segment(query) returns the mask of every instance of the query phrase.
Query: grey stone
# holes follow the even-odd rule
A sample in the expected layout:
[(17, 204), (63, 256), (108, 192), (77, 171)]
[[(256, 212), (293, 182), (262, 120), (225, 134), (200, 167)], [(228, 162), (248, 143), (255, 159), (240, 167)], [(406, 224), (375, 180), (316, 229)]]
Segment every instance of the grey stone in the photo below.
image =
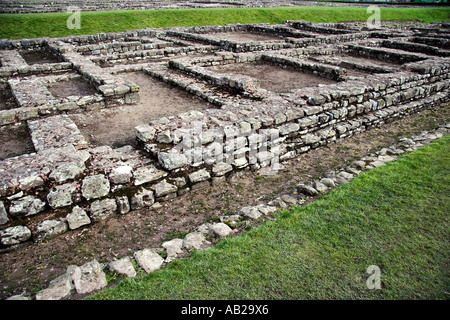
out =
[(207, 235), (209, 234), (209, 231), (212, 225), (213, 224), (207, 223), (205, 223), (201, 225), (197, 228), (197, 231), (201, 233), (206, 236)]
[(71, 277), (67, 273), (55, 279), (51, 282), (49, 287), (38, 292), (35, 297), (36, 300), (60, 300), (70, 295), (74, 287)]
[(383, 155), (385, 156), (380, 156), (378, 157), (378, 161), (386, 162), (390, 162), (395, 160), (395, 158), (391, 156), (387, 155)]
[(127, 196), (120, 196), (116, 197), (116, 202), (118, 210), (118, 213), (123, 215), (124, 214), (128, 213), (130, 210), (130, 205), (129, 200)]
[(84, 178), (82, 188), (82, 193), (84, 197), (88, 200), (95, 199), (105, 196), (109, 193), (110, 189), (110, 184), (108, 179), (104, 175), (100, 174), (99, 175), (95, 175)]
[(298, 202), (299, 201), (295, 198), (289, 195), (286, 194), (281, 196), (281, 200), (288, 204), (297, 204)]
[(346, 179), (347, 181), (353, 179), (353, 174), (343, 171), (341, 172), (339, 172), (336, 176), (336, 177), (340, 177)]
[(315, 181), (313, 184), (314, 189), (315, 189), (320, 192), (323, 192), (327, 191), (328, 187), (324, 184), (318, 181)]
[(224, 223), (217, 223), (213, 225), (212, 225), (210, 229), (213, 235), (218, 237), (221, 238), (227, 237), (227, 236), (233, 232), (233, 231), (229, 226)]
[(243, 207), (239, 209), (237, 214), (238, 214), (247, 218), (253, 219), (257, 219), (261, 217), (262, 214), (258, 207)]
[(318, 117), (314, 115), (315, 116), (310, 116), (305, 118), (299, 119), (298, 122), (301, 128), (305, 128), (309, 126), (313, 125), (318, 122)]
[(0, 201), (0, 225), (6, 224), (9, 220), (6, 210), (2, 201)]
[(279, 131), (281, 135), (287, 135), (294, 132), (298, 131), (300, 129), (300, 125), (296, 123), (288, 123), (279, 127)]
[(33, 196), (29, 195), (17, 200), (12, 201), (11, 205), (9, 209), (9, 214), (14, 217), (23, 215), (28, 216), (34, 215), (41, 212), (45, 210), (46, 204), (39, 199)]
[(171, 143), (172, 141), (171, 133), (170, 130), (165, 130), (159, 133), (158, 132), (157, 138), (157, 142), (162, 143)]
[(135, 269), (129, 257), (125, 257), (118, 260), (112, 261), (112, 262), (108, 264), (108, 268), (112, 271), (117, 273), (118, 274), (122, 274), (127, 276), (128, 277), (135, 277), (137, 274)]
[(134, 257), (139, 266), (144, 269), (145, 272), (148, 273), (158, 270), (162, 265), (164, 261), (164, 259), (156, 253), (153, 251), (149, 249), (144, 249), (134, 253)]
[(70, 274), (76, 290), (78, 294), (90, 293), (96, 290), (102, 289), (107, 286), (106, 276), (102, 269), (102, 265), (95, 260), (93, 260), (80, 267), (76, 267), (71, 270), (69, 274)]
[(361, 169), (365, 168), (366, 164), (365, 161), (359, 160), (355, 161), (354, 160), (353, 164), (357, 169)]
[(117, 184), (124, 184), (130, 182), (131, 179), (133, 175), (132, 172), (132, 167), (128, 166), (119, 166), (121, 167), (114, 168), (109, 175), (109, 178), (112, 183)]
[(310, 103), (312, 105), (319, 105), (325, 102), (325, 97), (324, 97), (320, 95), (314, 95), (316, 96), (312, 96), (308, 97), (308, 103)]
[(155, 138), (156, 130), (155, 128), (148, 125), (143, 125), (135, 127), (135, 134), (138, 139), (144, 142), (147, 142), (152, 140)]
[(186, 156), (180, 153), (176, 152), (160, 152), (158, 155), (158, 159), (160, 164), (167, 170), (172, 170), (183, 167), (184, 166), (188, 164), (188, 160)]
[(155, 195), (157, 198), (161, 197), (166, 196), (177, 191), (178, 188), (175, 185), (168, 183), (165, 179), (154, 186)]
[(183, 241), (183, 247), (187, 248), (188, 249), (193, 249), (200, 250), (202, 249), (204, 245), (209, 244), (204, 235), (200, 232), (193, 232), (186, 235)]
[(84, 210), (78, 206), (76, 206), (71, 210), (73, 211), (66, 216), (69, 228), (72, 230), (79, 228), (85, 225), (89, 225), (91, 222), (90, 218)]
[(90, 207), (90, 214), (92, 221), (99, 221), (106, 220), (117, 212), (117, 205), (115, 199), (105, 199), (103, 200), (97, 200), (92, 203)]
[(349, 173), (353, 174), (355, 176), (359, 175), (361, 172), (362, 171), (355, 169), (357, 168), (349, 167), (349, 166), (344, 169)]
[(233, 169), (232, 165), (227, 163), (222, 162), (213, 166), (212, 171), (213, 175), (216, 176), (222, 176), (229, 172), (233, 170)]
[(167, 257), (165, 261), (168, 262), (173, 261), (179, 254), (183, 253), (182, 246), (183, 248), (183, 239), (172, 239), (172, 240), (164, 242), (161, 246), (166, 249), (167, 255)]
[(342, 177), (336, 177), (335, 180), (338, 185), (341, 185), (349, 183), (350, 182), (346, 179)]
[(387, 149), (387, 154), (390, 155), (396, 156), (401, 155), (401, 154), (405, 152), (404, 151), (400, 149), (397, 149), (394, 147)]
[(415, 143), (412, 139), (406, 138), (403, 139), (402, 138), (398, 145), (402, 147), (409, 147), (414, 145)]
[(55, 237), (61, 234), (66, 232), (68, 229), (68, 227), (66, 223), (62, 221), (54, 220), (45, 220), (38, 224), (37, 226), (33, 233), (33, 240), (37, 242), (40, 241), (50, 239)]
[(34, 175), (22, 179), (21, 178), (19, 182), (20, 184), (20, 189), (23, 190), (27, 190), (44, 185), (44, 182), (42, 178), (38, 175)]
[(32, 300), (28, 297), (23, 295), (15, 295), (13, 296), (12, 296), (6, 299), (7, 300)]
[(50, 206), (54, 209), (63, 207), (71, 205), (73, 202), (73, 198), (76, 192), (77, 191), (75, 186), (69, 183), (62, 185), (53, 187), (47, 196), (47, 200)]
[(135, 180), (134, 184), (137, 186), (147, 183), (152, 182), (161, 178), (167, 176), (167, 172), (158, 169), (152, 166), (148, 166), (150, 167), (142, 167), (135, 170), (134, 174)]
[(0, 231), (1, 243), (4, 245), (13, 245), (18, 244), (27, 240), (31, 238), (31, 232), (27, 227), (23, 226), (17, 226), (13, 227), (10, 227)]
[(52, 172), (49, 177), (57, 182), (65, 182), (65, 181), (74, 179), (74, 178), (82, 173), (85, 169), (85, 165), (83, 162), (79, 161), (80, 162), (72, 162), (64, 164), (61, 165), (54, 170)]
[(377, 160), (376, 161), (370, 162), (371, 163), (369, 165), (373, 168), (381, 167), (381, 166), (385, 165), (385, 162)]
[(190, 120), (198, 118), (202, 118), (204, 115), (202, 112), (194, 110), (190, 110), (190, 111), (177, 115), (182, 119), (186, 120)]
[(277, 198), (269, 202), (268, 205), (271, 206), (283, 208), (287, 208), (288, 207), (288, 203), (287, 205), (283, 200), (282, 201), (280, 197)]
[(268, 215), (272, 213), (276, 212), (277, 208), (274, 206), (267, 205), (263, 204), (261, 204), (257, 206), (257, 207), (260, 212), (265, 215)]
[(313, 144), (319, 142), (321, 140), (320, 137), (317, 136), (313, 134), (307, 134), (303, 137), (305, 144), (309, 145), (307, 144)]
[(206, 169), (202, 169), (200, 170), (189, 174), (189, 179), (191, 183), (196, 183), (201, 182), (207, 180), (211, 177), (209, 173)]
[(141, 188), (136, 194), (132, 196), (131, 201), (131, 209), (134, 210), (140, 209), (145, 207), (149, 207), (153, 205), (155, 202), (155, 200), (153, 192), (144, 188)]
[(330, 188), (334, 188), (336, 186), (334, 180), (333, 180), (329, 178), (322, 178), (320, 181), (322, 184)]
[(299, 193), (302, 193), (310, 196), (314, 196), (318, 195), (318, 191), (312, 187), (308, 186), (304, 184), (300, 184), (296, 186)]

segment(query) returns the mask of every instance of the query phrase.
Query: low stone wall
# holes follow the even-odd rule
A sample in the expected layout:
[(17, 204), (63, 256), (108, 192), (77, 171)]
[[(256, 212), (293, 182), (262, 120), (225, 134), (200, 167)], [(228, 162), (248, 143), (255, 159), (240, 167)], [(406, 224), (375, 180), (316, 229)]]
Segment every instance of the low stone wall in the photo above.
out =
[[(327, 35), (307, 39), (315, 39), (315, 45), (294, 48), (286, 37), (285, 42), (262, 41), (258, 52), (236, 53), (221, 41), (198, 46), (187, 41), (202, 41), (204, 33), (217, 32), (223, 28), (238, 28), (236, 25), (226, 27), (178, 28), (158, 32), (149, 29), (132, 32), (45, 40), (2, 41), (2, 68), (15, 68), (11, 74), (2, 74), (21, 108), (0, 110), (0, 122), (3, 125), (20, 122), (27, 124), (36, 152), (0, 161), (0, 245), (6, 250), (30, 240), (38, 242), (68, 231), (141, 208), (157, 208), (158, 203), (213, 184), (219, 184), (245, 170), (265, 170), (267, 175), (276, 172), (279, 163), (341, 138), (449, 101), (449, 59), (439, 53), (443, 50), (429, 49), (428, 54), (412, 52), (418, 49), (409, 39), (415, 40), (414, 31), (406, 33), (407, 37), (384, 43), (376, 34), (361, 31), (345, 34)], [(151, 76), (178, 87), (213, 104), (218, 107), (199, 111), (191, 111), (155, 120), (134, 128), (140, 146), (137, 148), (129, 146), (114, 149), (108, 146), (91, 148), (73, 121), (66, 114), (72, 112), (136, 104), (140, 87), (114, 75), (122, 71), (141, 70)], [(237, 74), (221, 75), (206, 68), (211, 65), (263, 62), (338, 80), (337, 84), (301, 88), (280, 94), (260, 88), (259, 79)], [(159, 38), (194, 37), (186, 40), (188, 51), (206, 50), (207, 56), (172, 58), (167, 63), (117, 65), (109, 70), (94, 62), (99, 55), (93, 53), (95, 50), (113, 50), (115, 42), (119, 51), (125, 48), (135, 48), (130, 52), (111, 52), (111, 54), (129, 54), (132, 59), (138, 50), (134, 37), (141, 37), (143, 44), (150, 40), (146, 37), (158, 35)], [(346, 53), (379, 61), (397, 61), (398, 67), (384, 70), (384, 72), (348, 79), (345, 68), (324, 62), (319, 64), (309, 56), (327, 57), (327, 55)], [(19, 69), (26, 67), (15, 50), (24, 47), (44, 47), (54, 53), (62, 62), (54, 65), (70, 67), (70, 72), (20, 76)], [(57, 100), (47, 91), (50, 82), (66, 81), (71, 77), (82, 77), (99, 92), (91, 96)], [(267, 26), (255, 25), (238, 27), (250, 30), (267, 30)], [(182, 57), (184, 47), (163, 48), (173, 50)], [(269, 27), (280, 32), (286, 32), (287, 25)], [(275, 44), (282, 44), (276, 50), (266, 50)], [(383, 45), (394, 44), (395, 48), (385, 48)], [(91, 42), (101, 38), (97, 47)], [(324, 39), (334, 39), (333, 46)], [(242, 43), (251, 47), (254, 42)], [(108, 57), (109, 52), (99, 53)]]

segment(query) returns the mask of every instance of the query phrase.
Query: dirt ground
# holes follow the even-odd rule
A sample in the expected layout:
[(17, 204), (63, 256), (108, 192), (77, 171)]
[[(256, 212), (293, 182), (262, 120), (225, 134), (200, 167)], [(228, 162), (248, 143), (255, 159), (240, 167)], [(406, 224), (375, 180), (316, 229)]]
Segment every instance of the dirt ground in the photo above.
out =
[(82, 133), (89, 142), (91, 146), (97, 146), (108, 145), (115, 148), (127, 145), (135, 145), (135, 141), (134, 128), (139, 125), (147, 123), (158, 118), (172, 116), (191, 110), (196, 110), (201, 111), (214, 106), (180, 89), (168, 85), (141, 72), (133, 72), (129, 73), (122, 73), (118, 75), (139, 85), (140, 89), (140, 103), (133, 105), (127, 105), (117, 108), (94, 111), (70, 115), (71, 119), (76, 123)]
[(80, 77), (80, 78), (71, 79), (66, 81), (60, 81), (55, 83), (48, 87), (48, 89), (52, 94), (56, 98), (61, 98), (59, 99), (65, 98), (71, 96), (85, 96), (94, 95), (96, 92), (95, 87), (89, 84), (89, 82), (84, 79)]
[(260, 62), (254, 63), (247, 63), (231, 64), (209, 67), (210, 70), (220, 73), (228, 73), (245, 75), (261, 80), (261, 88), (278, 93), (284, 93), (294, 89), (316, 86), (318, 84), (332, 84), (337, 82), (331, 79), (325, 78), (312, 74), (298, 71)]
[(37, 64), (56, 63), (60, 62), (56, 57), (49, 53), (44, 51), (36, 50), (34, 51), (24, 51), (20, 52), (21, 55), (26, 62), (30, 65)]
[(27, 127), (23, 124), (16, 125), (0, 126), (0, 160), (3, 160), (12, 157), (30, 153), (35, 152), (33, 144)]
[(374, 67), (386, 67), (390, 68), (397, 69), (400, 67), (401, 63), (394, 63), (389, 61), (383, 60), (370, 59), (362, 57), (349, 55), (350, 54), (342, 54), (338, 55), (328, 56), (327, 59), (336, 61), (338, 62), (345, 61), (362, 64), (366, 65), (370, 65)]
[(17, 108), (17, 105), (10, 89), (8, 85), (3, 85), (3, 83), (0, 87), (0, 110), (7, 110)]
[(232, 32), (220, 32), (208, 34), (204, 35), (207, 37), (210, 37), (214, 39), (226, 40), (234, 42), (242, 43), (254, 41), (264, 41), (283, 40), (283, 37), (278, 37), (274, 35), (270, 35), (255, 33), (244, 31), (234, 31)]
[(244, 175), (222, 185), (199, 190), (163, 203), (162, 208), (155, 210), (140, 210), (83, 228), (68, 232), (56, 238), (36, 244), (28, 243), (16, 248), (10, 252), (0, 253), (0, 298), (5, 298), (12, 295), (32, 292), (48, 286), (49, 281), (64, 273), (69, 264), (81, 265), (93, 259), (103, 262), (111, 261), (115, 258), (119, 258), (146, 247), (157, 247), (164, 241), (182, 236), (204, 222), (218, 221), (220, 215), (230, 215), (242, 206), (266, 203), (280, 195), (292, 192), (297, 184), (321, 177), (331, 170), (344, 167), (355, 160), (396, 142), (399, 138), (416, 134), (423, 130), (435, 129), (438, 124), (448, 123), (450, 119), (450, 109), (448, 105), (425, 111), (365, 132), (349, 138), (340, 140), (325, 147), (313, 150), (284, 164), (286, 168), (273, 176), (259, 176), (257, 172), (245, 171)]

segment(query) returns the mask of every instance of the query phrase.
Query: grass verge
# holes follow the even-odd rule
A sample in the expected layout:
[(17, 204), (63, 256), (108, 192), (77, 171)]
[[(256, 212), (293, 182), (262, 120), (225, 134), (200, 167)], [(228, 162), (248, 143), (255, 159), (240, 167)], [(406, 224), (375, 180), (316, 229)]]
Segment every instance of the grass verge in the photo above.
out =
[[(81, 12), (81, 29), (68, 30), (66, 21), (71, 14), (65, 13), (21, 14), (0, 14), (0, 38), (13, 39), (44, 37), (58, 37), (85, 34), (95, 34), (101, 32), (117, 32), (135, 29), (148, 28), (186, 26), (219, 25), (234, 23), (265, 23), (276, 24), (283, 23), (287, 20), (304, 20), (314, 22), (328, 22), (361, 21), (367, 20), (370, 15), (366, 12), (366, 8), (356, 7), (327, 7), (323, 6), (311, 7), (303, 7), (261, 8), (247, 8), (231, 9), (227, 8), (205, 9), (148, 10), (136, 11), (115, 11)], [(449, 20), (450, 8), (381, 8), (381, 20), (415, 20), (428, 22)]]
[[(450, 135), (384, 166), (360, 175), (350, 183), (340, 187), (310, 205), (285, 210), (277, 216), (277, 220), (269, 222), (241, 236), (223, 240), (215, 247), (205, 251), (194, 253), (191, 258), (173, 262), (165, 269), (134, 279), (126, 279), (117, 286), (104, 290), (89, 299), (344, 299), (447, 299), (450, 291), (449, 263), (450, 181)], [(381, 290), (368, 290), (366, 284), (369, 275), (366, 271), (371, 264), (381, 268)]]

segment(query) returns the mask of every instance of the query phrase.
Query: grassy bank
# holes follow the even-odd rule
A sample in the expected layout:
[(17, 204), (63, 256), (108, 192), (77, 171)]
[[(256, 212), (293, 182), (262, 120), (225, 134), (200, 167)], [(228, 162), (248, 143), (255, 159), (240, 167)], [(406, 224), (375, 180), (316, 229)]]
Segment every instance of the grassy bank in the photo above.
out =
[[(139, 11), (119, 11), (81, 12), (81, 29), (71, 30), (67, 28), (66, 22), (70, 14), (66, 13), (26, 14), (0, 14), (0, 38), (13, 39), (41, 37), (57, 37), (82, 34), (95, 34), (101, 32), (117, 32), (134, 29), (161, 27), (219, 25), (234, 23), (267, 23), (274, 24), (283, 23), (287, 20), (303, 20), (315, 22), (365, 21), (369, 16), (365, 8), (349, 7), (329, 7), (320, 6), (316, 7), (257, 8), (226, 9), (222, 8), (212, 9), (147, 10)], [(381, 20), (415, 20), (427, 22), (449, 20), (450, 8), (381, 8)]]
[[(240, 236), (224, 240), (214, 248), (193, 254), (192, 258), (174, 262), (164, 269), (138, 278), (124, 280), (117, 286), (97, 294), (94, 299), (447, 299), (450, 289), (449, 270), (450, 174), (450, 137), (445, 137), (434, 143), (385, 166), (360, 175), (349, 184), (340, 187), (310, 205), (282, 212), (277, 219)], [(366, 271), (369, 265), (377, 265), (381, 270), (381, 290), (367, 290), (366, 281), (369, 276)]]

